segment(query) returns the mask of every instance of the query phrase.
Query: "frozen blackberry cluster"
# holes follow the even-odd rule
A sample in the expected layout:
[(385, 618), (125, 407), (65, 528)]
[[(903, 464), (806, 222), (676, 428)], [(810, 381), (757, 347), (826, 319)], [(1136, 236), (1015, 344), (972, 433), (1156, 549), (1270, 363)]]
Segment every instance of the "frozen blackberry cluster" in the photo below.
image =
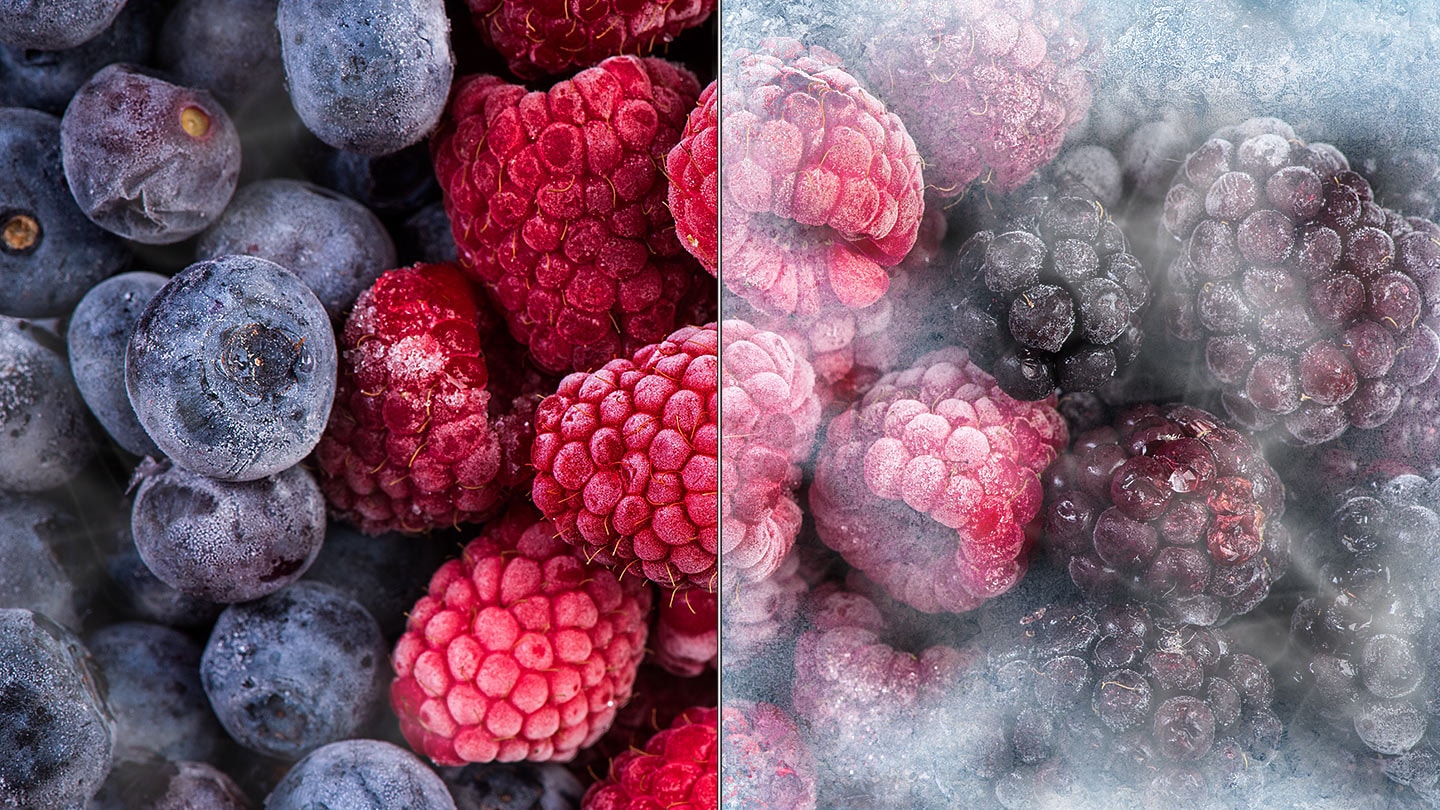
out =
[(1302, 681), (1313, 688), (1313, 702), (1322, 718), (1332, 722), (1343, 738), (1357, 741), (1382, 758), (1389, 777), (1412, 788), (1432, 804), (1440, 800), (1440, 753), (1428, 731), (1440, 706), (1440, 682), (1435, 677), (1440, 629), (1434, 621), (1440, 600), (1433, 583), (1440, 540), (1440, 481), (1405, 474), (1352, 488), (1335, 501), (1335, 511), (1306, 538), (1305, 551), (1318, 567), (1315, 587), (1295, 608), (1290, 625)]
[(1157, 606), (1161, 614), (1198, 625), (1213, 625), (1253, 609), (1268, 595), (1272, 583), (1286, 571), (1289, 534), (1280, 519), (1284, 512), (1284, 485), (1247, 436), (1206, 411), (1186, 405), (1136, 405), (1118, 414), (1113, 423), (1080, 433), (1071, 449), (1047, 470), (1042, 544), (1050, 556), (1088, 596), (1105, 601), (1133, 598)]
[(1221, 385), (1226, 412), (1253, 430), (1272, 429), (1297, 443), (1314, 444), (1336, 438), (1350, 427), (1375, 428), (1390, 420), (1406, 390), (1429, 379), (1440, 356), (1440, 339), (1432, 327), (1433, 309), (1440, 292), (1440, 227), (1424, 220), (1406, 218), (1379, 206), (1366, 179), (1351, 169), (1343, 154), (1327, 144), (1306, 144), (1289, 125), (1276, 119), (1259, 118), (1221, 129), (1187, 157), (1167, 194), (1163, 219), (1164, 230), (1177, 241), (1167, 275), (1166, 317), (1175, 338), (1204, 344), (1206, 372)]
[(1142, 341), (1141, 320), (1150, 299), (1151, 280), (1145, 268), (1129, 250), (1126, 238), (1098, 201), (1076, 194), (1064, 194), (1051, 198), (1032, 198), (1021, 207), (1020, 216), (1002, 228), (977, 232), (961, 247), (953, 265), (957, 302), (953, 307), (954, 328), (980, 366), (991, 369), (1002, 390), (1016, 399), (1033, 400), (1049, 397), (1058, 387), (1067, 391), (1093, 391), (1136, 358)]

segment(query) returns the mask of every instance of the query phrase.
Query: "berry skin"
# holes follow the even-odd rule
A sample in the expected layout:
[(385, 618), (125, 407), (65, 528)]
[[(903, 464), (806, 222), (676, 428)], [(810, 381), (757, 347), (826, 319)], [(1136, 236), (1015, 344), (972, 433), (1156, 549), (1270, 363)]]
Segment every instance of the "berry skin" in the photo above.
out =
[(642, 807), (663, 807), (678, 810), (701, 810), (718, 807), (716, 791), (719, 758), (718, 709), (698, 707), (685, 711), (667, 728), (657, 733), (647, 741), (643, 750), (624, 751), (613, 760), (608, 777), (590, 786), (581, 802), (581, 810), (625, 810)]
[(337, 385), (336, 405), (316, 453), (324, 491), (334, 513), (370, 534), (396, 531), (412, 534), (439, 527), (482, 521), (499, 512), (508, 493), (528, 483), (521, 465), (530, 431), (526, 407), (533, 408), (533, 399), (526, 394), (537, 384), (523, 373), (491, 373), (491, 367), (510, 349), (503, 335), (494, 335), (494, 317), (471, 282), (453, 265), (418, 265), (389, 271), (359, 297), (342, 336), (345, 358)]
[(37, 492), (59, 486), (78, 475), (92, 459), (95, 449), (87, 410), (61, 351), (61, 341), (28, 321), (0, 316), (0, 457), (7, 461), (0, 465), (0, 491)]
[[(1032, 2), (1017, 0), (977, 4), (954, 4), (938, 0), (907, 0), (885, 15), (876, 30), (868, 27), (859, 40), (867, 43), (864, 76), (888, 105), (905, 122), (926, 162), (927, 189), (944, 198), (959, 196), (977, 180), (1004, 193), (1018, 187), (1059, 153), (1066, 131), (1086, 115), (1096, 80), (1091, 73), (1097, 52), (1082, 22), (1084, 3), (1071, 0)], [(869, 25), (872, 21), (861, 16), (855, 22)]]
[(1025, 570), (1029, 542), (1025, 528), (1041, 509), (1040, 474), (1067, 442), (1066, 426), (1052, 398), (1033, 403), (1016, 401), (1001, 391), (993, 379), (971, 363), (965, 350), (952, 347), (923, 355), (908, 369), (882, 376), (862, 398), (829, 423), (809, 496), (819, 538), (899, 599), (925, 612), (970, 610), (1013, 586)]
[(455, 800), (457, 810), (558, 810), (577, 807), (585, 787), (566, 765), (550, 764), (521, 763), (500, 763), (472, 764), (460, 769), (445, 769), (441, 775)]
[(718, 169), (719, 130), (717, 116), (719, 82), (713, 82), (701, 92), (696, 106), (689, 114), (680, 138), (666, 158), (666, 174), (670, 181), (667, 203), (676, 223), (676, 233), (683, 247), (698, 259), (704, 268), (714, 276), (718, 271), (718, 212), (719, 208)]
[(419, 758), (392, 743), (366, 739), (347, 739), (319, 747), (294, 766), (265, 800), (265, 810), (306, 810), (317, 807), (343, 807), (352, 810), (390, 810), (397, 807), (409, 810), (455, 810), (456, 804), (441, 778)]
[(87, 810), (130, 810), (141, 807), (157, 810), (191, 810), (196, 807), (211, 810), (251, 810), (252, 806), (245, 793), (229, 775), (204, 761), (178, 761), (151, 758), (142, 760), (118, 761), (104, 785), (87, 806)]
[(721, 103), (725, 156), (721, 196), (726, 287), (765, 313), (813, 318), (832, 308), (859, 308), (874, 303), (888, 288), (887, 268), (900, 263), (915, 243), (924, 209), (920, 157), (903, 123), (841, 66), (839, 58), (821, 47), (806, 48), (793, 39), (772, 39), (760, 51), (740, 50), (726, 63), (725, 89)]
[(330, 146), (370, 156), (389, 154), (416, 143), (433, 130), (440, 119), (453, 78), (454, 62), (449, 43), (450, 26), (442, 0), (279, 0), (276, 17), (287, 88), (296, 112), (309, 130)]
[(228, 114), (207, 91), (185, 88), (166, 81), (145, 68), (114, 63), (95, 74), (72, 98), (61, 121), (61, 147), (66, 179), (79, 207), (93, 222), (114, 234), (147, 244), (172, 244), (200, 232), (218, 217), (228, 203), (238, 181), (241, 153), (238, 134)]
[(555, 536), (555, 527), (521, 502), (471, 541), (460, 558), (445, 562), (432, 578), (429, 592), (411, 609), (407, 629), (391, 654), (396, 677), (390, 686), (390, 701), (406, 738), (414, 748), (441, 766), (494, 761), (570, 761), (580, 749), (595, 743), (613, 723), (617, 708), (628, 701), (644, 651), (652, 592), (648, 585), (635, 576), (622, 582), (613, 572), (586, 559)]
[(487, 44), (501, 52), (514, 75), (527, 79), (588, 68), (608, 57), (621, 54), (648, 56), (684, 30), (701, 25), (715, 10), (717, 0), (686, 0), (680, 3), (659, 1), (583, 3), (567, 1), (557, 4), (525, 0), (516, 3), (499, 0), (467, 0), (473, 22)]
[(189, 265), (158, 291), (137, 320), (125, 354), (126, 387), (137, 418), (155, 444), (175, 462), (201, 474), (225, 481), (252, 481), (283, 471), (300, 462), (319, 442), (334, 399), (337, 353), (330, 321), (318, 299), (295, 275), (268, 260), (245, 256), (228, 256)]
[(252, 103), (273, 93), (282, 92), (283, 71), (280, 42), (276, 29), (276, 3), (269, 0), (187, 0), (179, 3), (169, 12), (159, 33), (158, 65), (169, 72), (185, 85), (208, 88), (230, 111), (240, 113), (248, 109)]
[(0, 7), (0, 41), (11, 47), (46, 50), (62, 50), (78, 46), (101, 34), (111, 23), (125, 5), (126, 0), (40, 0), (40, 2), (8, 2)]
[(544, 371), (559, 373), (590, 370), (615, 357), (628, 356), (685, 323), (699, 323), (713, 316), (713, 288), (673, 234), (674, 222), (665, 204), (668, 185), (660, 168), (679, 136), (700, 89), (690, 72), (657, 58), (613, 57), (543, 92), (531, 92), (493, 76), (469, 76), (458, 81), (446, 118), (432, 140), (435, 173), (441, 184), (463, 267), (483, 282), (514, 335)]
[(813, 754), (801, 737), (795, 722), (778, 706), (739, 699), (727, 700), (722, 710), (722, 730), (727, 759), (722, 781), (722, 798), (726, 806), (792, 808), (796, 810), (815, 810), (816, 770)]
[(1286, 569), (1289, 535), (1280, 519), (1284, 512), (1284, 485), (1250, 438), (1206, 411), (1185, 405), (1135, 405), (1121, 413), (1111, 425), (1077, 435), (1074, 447), (1046, 472), (1045, 528), (1042, 543), (1053, 559), (1089, 597), (1109, 601), (1128, 597), (1158, 606), (1162, 613), (1192, 624), (1209, 626), (1250, 611), (1269, 593), (1270, 586)]
[(125, 384), (124, 356), (131, 334), (144, 309), (168, 280), (165, 276), (147, 272), (132, 272), (110, 277), (91, 288), (78, 303), (71, 317), (66, 343), (71, 367), (78, 390), (92, 413), (115, 442), (133, 455), (158, 457), (162, 454), (136, 417)]
[(574, 373), (562, 380), (557, 393), (544, 399), (535, 413), (536, 434), (531, 454), (536, 473), (532, 489), (533, 502), (555, 525), (563, 538), (583, 550), (584, 555), (624, 573), (634, 570), (665, 588), (699, 587), (712, 592), (717, 586), (718, 506), (718, 329), (714, 324), (681, 328), (662, 342), (641, 349), (632, 359), (615, 359), (593, 373)]

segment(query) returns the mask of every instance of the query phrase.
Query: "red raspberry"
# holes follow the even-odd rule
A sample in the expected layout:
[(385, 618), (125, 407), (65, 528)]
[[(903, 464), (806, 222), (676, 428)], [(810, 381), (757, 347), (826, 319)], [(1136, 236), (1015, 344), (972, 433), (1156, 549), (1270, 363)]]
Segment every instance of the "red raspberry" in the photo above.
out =
[(623, 751), (612, 762), (609, 775), (589, 788), (582, 799), (581, 810), (637, 810), (653, 808), (672, 810), (712, 810), (719, 806), (717, 793), (719, 745), (718, 724), (719, 712), (717, 708), (696, 707), (683, 712), (672, 725), (652, 736), (643, 749)]
[(713, 275), (717, 274), (718, 258), (718, 201), (719, 129), (717, 117), (718, 82), (712, 82), (700, 95), (696, 108), (690, 112), (679, 142), (671, 149), (666, 161), (666, 173), (670, 181), (668, 203), (676, 224), (676, 232), (683, 246)]
[(788, 39), (771, 39), (760, 53), (741, 48), (727, 67), (722, 103), (724, 163), (722, 200), (727, 287), (763, 311), (779, 315), (815, 316), (832, 304), (854, 309), (874, 303), (888, 288), (886, 268), (899, 263), (914, 245), (924, 207), (920, 157), (902, 122), (842, 68), (835, 54)]
[(658, 59), (614, 57), (542, 92), (531, 92), (493, 76), (473, 76), (457, 80), (452, 101), (432, 143), (432, 154), (462, 265), (485, 284), (515, 338), (528, 347), (540, 368), (557, 373), (591, 369), (662, 339), (679, 324), (705, 321), (714, 307), (713, 287), (673, 234), (674, 223), (666, 204), (668, 184), (659, 168), (677, 139), (699, 92), (698, 80), (684, 69)]
[(801, 546), (795, 546), (781, 561), (778, 569), (765, 578), (753, 582), (743, 581), (727, 585), (722, 589), (723, 657), (727, 668), (740, 668), (756, 660), (765, 660), (772, 647), (792, 636), (801, 601), (811, 585), (802, 574)]
[(588, 784), (607, 772), (613, 759), (623, 751), (643, 749), (645, 742), (657, 732), (671, 725), (682, 712), (695, 706), (714, 705), (718, 702), (719, 679), (713, 676), (701, 677), (676, 677), (654, 663), (643, 661), (639, 669), (630, 701), (620, 708), (610, 729), (596, 744), (581, 751), (568, 767)]
[(951, 347), (924, 355), (908, 370), (884, 375), (856, 404), (830, 422), (809, 496), (819, 538), (900, 600), (924, 612), (969, 610), (1012, 587), (1023, 573), (1030, 540), (1025, 529), (1042, 507), (1041, 473), (1067, 443), (1067, 429), (1053, 398), (1020, 403), (1002, 392), (990, 376), (971, 363), (965, 350)]
[(812, 753), (801, 737), (795, 722), (780, 708), (772, 704), (737, 699), (727, 701), (722, 710), (722, 729), (726, 758), (722, 789), (725, 806), (811, 810), (816, 807), (816, 767)]
[[(418, 265), (386, 272), (359, 297), (344, 329), (335, 403), (316, 453), (322, 488), (334, 514), (373, 535), (393, 530), (410, 533), (487, 519), (499, 511), (509, 493), (528, 484), (529, 471), (523, 464), (533, 430), (534, 391), (544, 380), (517, 370), (519, 349), (495, 329), (496, 320), (476, 288), (454, 264)], [(491, 384), (488, 364), (496, 359), (509, 371)]]
[(486, 43), (501, 53), (514, 75), (528, 79), (591, 67), (607, 57), (623, 54), (648, 55), (683, 31), (700, 25), (713, 13), (717, 0), (684, 0), (680, 2), (653, 0), (565, 2), (541, 2), (534, 0), (467, 0), (475, 28), (481, 33)]
[(537, 410), (532, 459), (536, 474), (532, 490), (533, 502), (552, 520), (564, 539), (581, 547), (587, 557), (628, 572), (635, 565), (646, 577), (668, 588), (696, 586), (714, 591), (717, 577), (718, 471), (718, 329), (713, 325), (681, 328), (660, 343), (642, 348), (631, 360), (615, 359), (593, 373), (573, 373), (562, 380), (557, 393), (544, 399)]
[(699, 589), (691, 588), (671, 593), (667, 598), (662, 599), (656, 612), (655, 626), (652, 633), (653, 657), (656, 663), (673, 675), (687, 678), (699, 675), (707, 666), (713, 669), (718, 667), (719, 643), (719, 626), (717, 596)]
[(810, 364), (781, 335), (761, 330), (742, 320), (727, 320), (723, 325), (722, 399), (725, 403), (723, 429), (727, 440), (723, 445), (721, 510), (722, 548), (728, 581), (762, 579), (774, 571), (794, 542), (801, 523), (801, 511), (793, 496), (801, 477), (799, 463), (809, 459), (820, 417), (820, 405)]
[(611, 726), (618, 707), (628, 701), (645, 645), (652, 592), (636, 578), (622, 584), (610, 570), (586, 563), (582, 556), (554, 536), (554, 528), (525, 503), (515, 506), (467, 545), (461, 557), (444, 563), (431, 579), (429, 593), (417, 602), (391, 658), (396, 674), (390, 690), (391, 704), (410, 745), (441, 765), (496, 761), (569, 761), (579, 749), (594, 744)]

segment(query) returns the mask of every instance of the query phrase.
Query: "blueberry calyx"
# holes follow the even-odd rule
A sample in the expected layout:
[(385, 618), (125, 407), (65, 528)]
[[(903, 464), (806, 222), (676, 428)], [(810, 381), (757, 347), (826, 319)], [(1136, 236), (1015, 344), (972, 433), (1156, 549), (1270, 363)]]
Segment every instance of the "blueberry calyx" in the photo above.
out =
[(221, 336), (221, 356), (216, 362), (217, 369), (246, 395), (257, 398), (269, 398), (283, 393), (296, 385), (301, 374), (309, 370), (314, 363), (310, 353), (304, 350), (305, 338), (297, 339), (284, 330), (256, 323), (228, 329)]
[(43, 233), (39, 222), (32, 214), (12, 209), (0, 215), (0, 249), (7, 253), (18, 254), (33, 252), (40, 244)]

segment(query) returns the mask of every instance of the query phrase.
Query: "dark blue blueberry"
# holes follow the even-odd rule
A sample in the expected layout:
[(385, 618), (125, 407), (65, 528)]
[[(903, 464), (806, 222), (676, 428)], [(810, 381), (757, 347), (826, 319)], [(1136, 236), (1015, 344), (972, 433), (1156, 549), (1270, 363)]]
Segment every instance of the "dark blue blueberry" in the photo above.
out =
[(442, 202), (437, 201), (427, 205), (405, 220), (404, 225), (404, 232), (413, 242), (412, 254), (414, 261), (430, 263), (458, 262), (457, 249), (451, 229), (451, 222)]
[(330, 146), (369, 155), (389, 154), (419, 141), (437, 125), (448, 95), (454, 69), (449, 40), (449, 24), (443, 0), (280, 0), (277, 19), (287, 83), (293, 105), (308, 128)]
[(78, 533), (76, 519), (48, 501), (34, 496), (6, 495), (0, 492), (0, 607), (29, 609), (43, 614), (73, 631), (79, 632), (88, 596), (75, 578), (83, 573), (66, 564), (75, 555), (66, 553)]
[(114, 62), (142, 64), (149, 62), (153, 44), (165, 11), (166, 0), (129, 0), (110, 26), (98, 36), (77, 47), (60, 50), (41, 50), (0, 45), (0, 106), (25, 107), (61, 115), (75, 91), (100, 69)]
[(141, 457), (162, 455), (136, 417), (126, 389), (124, 372), (126, 348), (135, 325), (145, 307), (168, 279), (160, 274), (145, 272), (130, 272), (109, 278), (92, 288), (77, 305), (69, 323), (67, 342), (70, 365), (79, 392), (92, 413), (111, 437), (128, 452)]
[(321, 303), (296, 275), (267, 260), (248, 256), (228, 256), (191, 265), (171, 279), (149, 303), (135, 327), (126, 353), (126, 385), (137, 418), (158, 447), (177, 463), (207, 476), (234, 481), (253, 480), (285, 470), (305, 458), (318, 442), (328, 418), (335, 391), (337, 352), (331, 322)]
[(73, 478), (94, 457), (95, 443), (88, 413), (73, 380), (59, 339), (25, 320), (0, 316), (0, 460), (0, 491), (36, 492), (58, 486)]
[(238, 112), (259, 99), (273, 100), (282, 90), (283, 71), (276, 25), (276, 0), (181, 0), (166, 18), (159, 40), (157, 63), (183, 85), (210, 90), (231, 112)]
[(440, 189), (433, 170), (427, 144), (421, 143), (387, 155), (368, 157), (357, 152), (334, 149), (311, 138), (306, 140), (301, 156), (306, 176), (313, 181), (362, 203), (388, 222), (410, 215), (425, 205), (440, 200)]
[(251, 600), (274, 592), (301, 577), (313, 561), (325, 536), (325, 502), (312, 475), (299, 466), (253, 482), (228, 482), (215, 480), (167, 463), (155, 464), (146, 460), (135, 474), (140, 482), (132, 509), (131, 530), (141, 558), (158, 579), (191, 596), (227, 603)]
[[(324, 745), (353, 736), (362, 728), (380, 703), (389, 674), (387, 650), (375, 619), (355, 600), (327, 584), (306, 581), (298, 583), (258, 601), (228, 606), (217, 621), (200, 662), (201, 681), (217, 717), (231, 737), (246, 748), (277, 758), (295, 760)], [(353, 807), (342, 802), (331, 806)]]
[(109, 26), (125, 4), (126, 0), (0, 0), (0, 43), (14, 47), (48, 50), (60, 50), (78, 46), (97, 36)]
[(0, 279), (0, 314), (22, 317), (52, 317), (67, 314), (91, 286), (128, 265), (132, 256), (122, 241), (90, 222), (76, 205), (67, 187), (61, 156), (60, 120), (44, 112), (17, 108), (0, 108)]
[(396, 266), (396, 247), (381, 222), (366, 206), (318, 186), (290, 179), (267, 179), (245, 186), (238, 191), (219, 221), (202, 235), (197, 246), (197, 258), (203, 260), (237, 253), (267, 259), (293, 272), (315, 293), (333, 320), (341, 323), (357, 296), (385, 271)]
[(250, 810), (251, 805), (245, 794), (230, 776), (205, 762), (185, 761), (174, 762), (157, 758), (117, 762), (105, 783), (85, 810)]
[(347, 524), (331, 521), (319, 555), (305, 575), (305, 579), (331, 584), (363, 604), (377, 620), (387, 641), (397, 639), (404, 630), (407, 612), (427, 592), (429, 579), (449, 555), (447, 550), (454, 548), (438, 540), (422, 537), (405, 538), (393, 533), (376, 536), (365, 535)]
[(107, 683), (107, 701), (117, 727), (115, 758), (135, 761), (155, 754), (173, 760), (210, 760), (219, 753), (225, 736), (208, 704), (199, 679), (200, 645), (184, 634), (163, 625), (129, 622), (108, 626), (89, 635), (85, 643)]
[(26, 609), (0, 609), (0, 808), (78, 808), (97, 792), (111, 768), (115, 725), (105, 705), (102, 683), (92, 669), (87, 651), (76, 637), (44, 616)]
[(562, 765), (526, 763), (473, 764), (460, 768), (445, 769), (441, 774), (455, 799), (457, 810), (571, 810), (578, 807), (585, 789), (577, 777)]
[(238, 134), (228, 114), (208, 92), (173, 85), (147, 69), (127, 64), (113, 64), (99, 71), (75, 93), (61, 121), (61, 144), (65, 174), (76, 202), (92, 221), (115, 234), (147, 244), (172, 244), (193, 235), (210, 225), (226, 206), (237, 185), (241, 154)]
[(179, 628), (208, 628), (223, 609), (223, 605), (188, 595), (174, 588), (157, 578), (140, 557), (128, 524), (117, 528), (115, 549), (106, 556), (105, 566), (110, 579), (110, 596), (123, 615), (137, 619)]
[(456, 805), (441, 778), (415, 755), (395, 745), (377, 740), (354, 739), (334, 743), (318, 749), (296, 765), (266, 799), (265, 810), (310, 810), (314, 808), (345, 808), (349, 810), (455, 810)]

